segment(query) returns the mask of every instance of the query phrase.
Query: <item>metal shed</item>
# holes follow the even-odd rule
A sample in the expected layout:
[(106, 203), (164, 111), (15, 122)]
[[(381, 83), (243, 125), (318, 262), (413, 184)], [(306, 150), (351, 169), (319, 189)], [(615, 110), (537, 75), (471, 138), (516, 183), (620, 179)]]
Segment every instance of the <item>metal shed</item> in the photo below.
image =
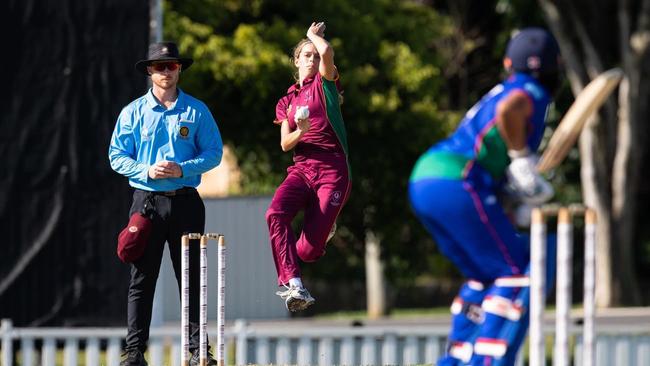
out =
[[(265, 216), (265, 212), (271, 202), (271, 196), (249, 196), (205, 199), (206, 213), (206, 232), (213, 232), (225, 235), (226, 245), (226, 319), (271, 319), (288, 318), (288, 313), (281, 299), (276, 296), (276, 274), (271, 253)], [(180, 322), (180, 303), (177, 286), (168, 252), (165, 251), (155, 296), (152, 326), (161, 325), (168, 322)], [(210, 320), (216, 319), (216, 293), (217, 273), (215, 244), (211, 242), (208, 251), (208, 316)]]

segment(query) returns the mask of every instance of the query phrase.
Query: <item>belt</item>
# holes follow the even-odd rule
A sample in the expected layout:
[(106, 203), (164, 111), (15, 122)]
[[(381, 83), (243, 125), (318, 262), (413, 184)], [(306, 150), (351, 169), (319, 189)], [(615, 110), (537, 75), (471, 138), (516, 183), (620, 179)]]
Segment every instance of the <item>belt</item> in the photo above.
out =
[(180, 195), (184, 195), (191, 194), (196, 192), (196, 189), (192, 187), (184, 187), (179, 189), (170, 191), (151, 191), (151, 192), (142, 190), (145, 192), (150, 193), (154, 195), (158, 195), (170, 197)]

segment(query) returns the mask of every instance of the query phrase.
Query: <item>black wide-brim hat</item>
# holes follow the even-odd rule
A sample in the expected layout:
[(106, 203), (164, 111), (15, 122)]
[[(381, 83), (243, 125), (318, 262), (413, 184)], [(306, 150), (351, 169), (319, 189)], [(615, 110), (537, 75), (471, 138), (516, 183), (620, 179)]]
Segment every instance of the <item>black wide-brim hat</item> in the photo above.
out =
[(179, 52), (176, 44), (172, 42), (162, 42), (158, 43), (154, 43), (149, 46), (148, 55), (147, 59), (138, 61), (135, 65), (135, 68), (146, 75), (150, 75), (147, 71), (147, 66), (150, 66), (153, 62), (168, 61), (176, 61), (180, 63), (182, 67), (182, 70), (186, 70), (193, 64), (193, 60), (190, 58), (184, 58), (179, 56)]

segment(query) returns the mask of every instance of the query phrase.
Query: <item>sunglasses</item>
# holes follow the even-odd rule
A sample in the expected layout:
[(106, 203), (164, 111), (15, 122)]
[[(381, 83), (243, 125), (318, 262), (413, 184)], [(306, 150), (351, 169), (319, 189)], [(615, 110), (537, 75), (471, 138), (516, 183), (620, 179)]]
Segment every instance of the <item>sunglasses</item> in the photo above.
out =
[(180, 66), (180, 64), (175, 62), (168, 62), (164, 63), (159, 63), (150, 65), (154, 71), (158, 72), (162, 72), (166, 69), (170, 71), (174, 71), (178, 69)]

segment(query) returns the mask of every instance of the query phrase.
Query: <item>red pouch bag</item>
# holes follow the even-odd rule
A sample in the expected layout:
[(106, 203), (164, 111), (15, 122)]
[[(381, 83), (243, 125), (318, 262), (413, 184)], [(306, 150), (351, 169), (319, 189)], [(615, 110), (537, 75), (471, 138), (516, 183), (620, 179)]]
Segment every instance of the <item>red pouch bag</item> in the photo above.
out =
[(130, 218), (129, 222), (125, 228), (120, 233), (118, 237), (117, 250), (117, 255), (123, 263), (128, 263), (133, 262), (142, 256), (146, 248), (151, 231), (152, 223), (149, 212), (150, 201), (152, 196), (145, 198), (145, 203), (142, 210), (133, 214)]

